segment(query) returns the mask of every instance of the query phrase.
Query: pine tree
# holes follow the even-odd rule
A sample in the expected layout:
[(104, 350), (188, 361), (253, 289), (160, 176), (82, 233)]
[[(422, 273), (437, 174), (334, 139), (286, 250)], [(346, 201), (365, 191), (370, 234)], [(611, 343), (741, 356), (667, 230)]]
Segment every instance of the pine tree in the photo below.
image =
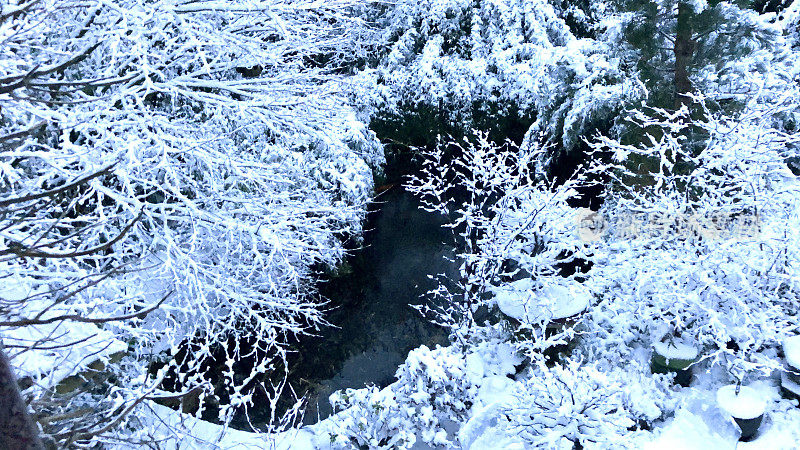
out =
[(612, 0), (612, 5), (626, 20), (624, 42), (636, 49), (638, 54), (636, 64), (642, 80), (649, 90), (648, 106), (676, 109), (689, 105), (692, 91), (718, 88), (714, 84), (719, 82), (730, 69), (730, 63), (764, 48), (771, 47), (780, 35), (779, 29), (770, 25), (769, 18), (760, 17), (757, 11), (771, 9), (758, 2), (748, 1), (725, 2), (717, 0), (702, 3), (677, 0), (642, 1), (638, 0)]

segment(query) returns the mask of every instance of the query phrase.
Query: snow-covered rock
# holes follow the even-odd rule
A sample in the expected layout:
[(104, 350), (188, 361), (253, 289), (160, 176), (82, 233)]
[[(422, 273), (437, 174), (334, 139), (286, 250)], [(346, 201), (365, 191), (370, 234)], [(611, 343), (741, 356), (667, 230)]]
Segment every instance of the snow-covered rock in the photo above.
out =
[(541, 322), (566, 318), (583, 312), (589, 306), (592, 297), (588, 290), (578, 282), (566, 280), (535, 289), (533, 279), (523, 279), (512, 282), (505, 286), (495, 289), (495, 301), (500, 310), (508, 316), (527, 323)]
[(800, 397), (800, 384), (791, 378), (788, 373), (784, 372), (781, 375), (781, 386), (788, 391), (797, 396)]

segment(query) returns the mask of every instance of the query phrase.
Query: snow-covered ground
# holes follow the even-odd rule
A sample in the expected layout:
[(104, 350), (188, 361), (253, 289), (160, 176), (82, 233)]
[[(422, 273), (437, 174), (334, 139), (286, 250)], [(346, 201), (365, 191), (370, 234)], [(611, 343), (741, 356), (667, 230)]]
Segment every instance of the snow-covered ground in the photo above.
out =
[[(188, 414), (183, 414), (163, 406), (149, 402), (141, 407), (146, 410), (145, 421), (140, 425), (149, 428), (154, 441), (163, 449), (230, 449), (309, 450), (317, 448), (315, 444), (316, 435), (312, 432), (305, 430), (291, 430), (284, 433), (271, 435), (245, 432), (200, 420)], [(122, 449), (140, 448), (139, 445), (121, 444), (116, 447)]]
[(739, 430), (736, 424), (724, 410), (717, 405), (714, 390), (699, 388), (684, 388), (681, 392), (680, 407), (674, 412), (674, 417), (655, 428), (650, 441), (641, 446), (646, 449), (661, 450), (684, 449), (689, 450), (724, 449), (747, 449), (760, 450), (783, 449), (788, 450), (797, 449), (800, 442), (800, 409), (795, 401), (781, 398), (777, 380), (771, 379), (749, 385), (768, 403), (764, 420), (755, 439), (749, 442), (739, 442)]
[[(785, 390), (800, 394), (800, 130), (800, 2), (474, 0), (152, 0), (9, 0), (0, 7), (0, 336), (43, 436), (61, 446), (99, 447), (133, 440), (169, 448), (456, 448), (476, 450), (501, 448), (800, 449), (800, 408)], [(448, 268), (425, 264), (431, 253), (393, 244), (403, 259), (371, 261), (383, 270), (385, 300), (354, 316), (357, 327), (382, 329), (387, 345), (361, 348), (319, 393), (362, 383), (369, 363), (381, 386), (338, 391), (330, 396), (336, 413), (317, 424), (270, 435), (240, 432), (148, 402), (160, 396), (181, 397), (185, 411), (208, 407), (232, 424), (233, 411), (263, 394), (282, 398), (264, 407), (275, 413), (292, 394), (272, 381), (293, 369), (287, 354), (295, 349), (291, 336), (324, 328), (327, 304), (316, 289), (321, 270), (337, 268), (349, 250), (361, 244), (365, 216), (385, 162), (409, 151), (407, 190), (444, 217), (456, 251)], [(400, 314), (383, 305), (416, 303), (413, 276), (435, 279), (426, 315), (447, 330), (448, 347), (431, 348), (377, 319)], [(750, 442), (740, 442), (736, 422), (764, 417), (760, 430)], [(407, 233), (428, 234), (401, 217), (394, 224)], [(695, 377), (674, 385), (667, 369)]]
[[(93, 324), (59, 320), (51, 323), (4, 328), (0, 336), (6, 346), (19, 377), (29, 377), (43, 386), (53, 386), (65, 377), (81, 373), (91, 364), (97, 361), (104, 361), (113, 355), (127, 351), (128, 345), (115, 337), (113, 333)], [(10, 311), (18, 311), (17, 307), (11, 306), (18, 302), (24, 301), (24, 313), (29, 317), (37, 317), (43, 321), (75, 312), (67, 306), (50, 301), (47, 295), (47, 287), (28, 278), (17, 275), (12, 275), (3, 279), (0, 289), (0, 298), (7, 302)]]
[[(620, 442), (620, 446), (650, 450), (695, 450), (722, 449), (783, 450), (797, 449), (800, 442), (800, 408), (797, 401), (781, 397), (778, 375), (748, 384), (747, 388), (756, 402), (765, 407), (764, 420), (756, 437), (751, 442), (739, 442), (739, 429), (729, 414), (718, 402), (717, 393), (719, 372), (698, 373), (691, 387), (684, 388), (677, 386), (673, 387), (677, 407), (665, 420), (657, 421), (652, 430), (632, 433)], [(460, 427), (451, 422), (442, 426), (452, 443), (439, 447), (426, 444), (418, 432), (413, 449), (451, 448), (475, 450), (516, 449), (532, 448), (497, 420), (525, 382), (524, 376), (514, 381), (515, 364), (520, 362), (509, 346), (500, 344), (468, 355), (465, 364), (466, 376), (477, 388), (473, 403)], [(153, 427), (159, 431), (166, 448), (176, 448), (179, 441), (182, 448), (261, 448), (294, 450), (349, 448), (331, 437), (342, 431), (340, 427), (347, 421), (347, 411), (341, 412), (316, 424), (276, 435), (266, 435), (239, 431), (202, 421), (157, 405), (148, 405), (152, 412)], [(378, 392), (373, 398), (396, 396), (402, 380)], [(601, 445), (596, 448), (620, 448), (616, 446)], [(186, 433), (176, 433), (175, 429), (183, 429)], [(563, 448), (544, 446), (536, 448)], [(160, 422), (171, 426), (159, 426)]]

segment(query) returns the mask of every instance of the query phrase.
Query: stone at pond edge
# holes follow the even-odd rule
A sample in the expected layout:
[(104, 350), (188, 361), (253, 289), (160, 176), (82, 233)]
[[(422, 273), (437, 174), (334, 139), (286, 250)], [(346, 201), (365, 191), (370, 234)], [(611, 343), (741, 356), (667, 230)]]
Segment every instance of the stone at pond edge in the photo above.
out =
[(800, 400), (800, 335), (786, 338), (783, 343), (783, 347), (786, 363), (786, 368), (781, 374), (781, 391), (783, 396), (790, 399)]
[(692, 373), (691, 368), (683, 369), (678, 370), (656, 362), (655, 357), (651, 361), (651, 372), (654, 374), (675, 374), (675, 383), (676, 383), (683, 387), (689, 387), (692, 379)]
[(664, 360), (663, 365), (678, 370), (686, 369), (697, 360), (698, 353), (697, 348), (691, 345), (679, 341), (671, 340), (666, 342), (657, 342), (653, 345), (654, 353)]
[(500, 287), (491, 288), (494, 294), (494, 302), (503, 314), (524, 323), (538, 323), (563, 319), (578, 315), (587, 309), (591, 303), (592, 297), (591, 293), (579, 283), (565, 279), (556, 281), (541, 287), (535, 286), (533, 279), (523, 279), (507, 283)]
[(654, 352), (652, 356), (652, 362), (657, 365), (665, 368), (671, 370), (677, 371), (689, 369), (691, 365), (695, 362), (695, 359), (682, 359), (674, 358), (668, 359), (661, 355), (656, 352)]

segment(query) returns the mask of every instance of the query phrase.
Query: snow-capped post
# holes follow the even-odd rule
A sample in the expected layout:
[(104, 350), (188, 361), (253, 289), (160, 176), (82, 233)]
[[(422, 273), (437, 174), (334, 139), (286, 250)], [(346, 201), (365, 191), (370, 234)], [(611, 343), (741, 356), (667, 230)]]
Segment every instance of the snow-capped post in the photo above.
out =
[(800, 400), (800, 335), (796, 335), (785, 339), (783, 343), (783, 347), (786, 365), (784, 370), (781, 374), (781, 389), (784, 396)]
[(697, 361), (698, 351), (695, 346), (677, 339), (672, 336), (668, 336), (653, 345), (653, 352), (651, 360), (651, 369), (653, 373), (663, 374), (670, 373), (675, 374), (675, 382), (684, 387), (688, 387), (692, 379), (692, 372), (691, 367)]
[(750, 441), (755, 437), (762, 422), (766, 409), (766, 402), (761, 394), (753, 388), (741, 385), (741, 380), (735, 384), (724, 386), (719, 389), (716, 396), (718, 406), (726, 413), (731, 416), (741, 431), (740, 441)]

